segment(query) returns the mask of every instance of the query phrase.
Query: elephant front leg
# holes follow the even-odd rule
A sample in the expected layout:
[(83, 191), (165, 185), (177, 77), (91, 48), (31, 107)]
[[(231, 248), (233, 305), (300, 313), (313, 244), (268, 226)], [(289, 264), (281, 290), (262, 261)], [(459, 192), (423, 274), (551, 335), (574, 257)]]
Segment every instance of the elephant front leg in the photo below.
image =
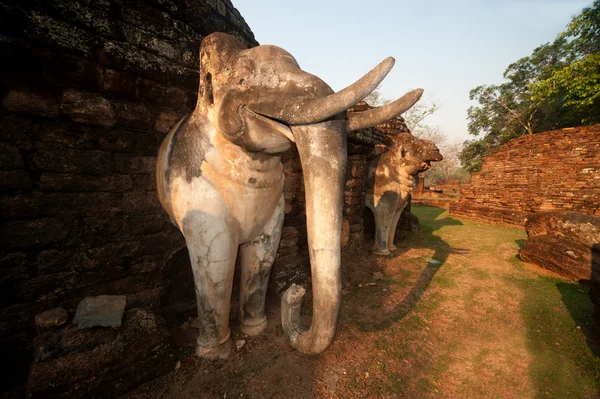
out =
[(198, 356), (211, 359), (227, 357), (232, 349), (232, 343), (230, 337), (229, 319), (232, 284), (238, 245), (238, 239), (233, 225), (208, 213), (192, 212), (183, 220), (183, 231), (186, 241), (193, 271), (197, 303), (199, 327), (199, 333), (196, 352)]
[(242, 332), (252, 336), (262, 333), (267, 325), (267, 321), (264, 308), (268, 282), (271, 270), (278, 248), (282, 232), (285, 207), (285, 200), (282, 196), (271, 218), (260, 235), (252, 241), (244, 244), (240, 247), (241, 280), (240, 289), (240, 318)]

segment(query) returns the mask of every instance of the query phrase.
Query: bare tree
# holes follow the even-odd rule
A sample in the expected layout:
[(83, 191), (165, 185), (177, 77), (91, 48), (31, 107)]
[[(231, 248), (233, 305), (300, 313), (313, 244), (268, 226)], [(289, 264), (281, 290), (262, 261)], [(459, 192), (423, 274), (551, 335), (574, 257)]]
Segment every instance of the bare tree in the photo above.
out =
[(421, 125), (416, 129), (411, 131), (414, 136), (423, 139), (431, 141), (440, 149), (445, 146), (448, 141), (448, 137), (446, 133), (438, 126), (434, 125)]
[(373, 107), (375, 107), (383, 105), (388, 103), (392, 101), (388, 99), (381, 93), (381, 85), (380, 85), (374, 89), (371, 93), (364, 98), (364, 101), (369, 105)]
[(431, 94), (427, 100), (422, 99), (402, 115), (407, 125), (413, 134), (417, 133), (420, 129), (425, 129), (427, 125), (424, 125), (424, 120), (429, 116), (433, 114), (444, 104), (436, 97)]
[[(460, 162), (458, 155), (462, 148), (462, 144), (449, 144), (449, 139), (446, 133), (437, 125), (429, 125), (425, 123), (426, 118), (435, 113), (443, 105), (439, 99), (431, 95), (428, 100), (421, 100), (402, 115), (406, 124), (414, 136), (423, 139), (431, 141), (437, 146), (444, 157), (444, 160), (434, 163), (429, 171), (425, 172), (424, 176), (427, 180), (444, 181), (449, 179), (460, 167)], [(381, 87), (378, 87), (364, 99), (370, 106), (379, 106), (389, 102), (381, 92)]]

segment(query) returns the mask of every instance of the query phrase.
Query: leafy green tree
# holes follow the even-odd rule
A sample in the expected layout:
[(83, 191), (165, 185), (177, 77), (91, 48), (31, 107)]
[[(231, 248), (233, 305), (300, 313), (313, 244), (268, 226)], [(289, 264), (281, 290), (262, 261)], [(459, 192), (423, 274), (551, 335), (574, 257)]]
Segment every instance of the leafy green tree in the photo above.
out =
[(589, 54), (565, 67), (554, 71), (549, 78), (531, 84), (532, 100), (538, 106), (548, 106), (555, 102), (559, 103), (562, 111), (560, 120), (556, 121), (557, 125), (576, 125), (600, 123), (600, 53)]
[(480, 103), (468, 109), (469, 133), (480, 138), (465, 142), (460, 158), (464, 168), (471, 172), (480, 170), (482, 158), (493, 152), (501, 145), (514, 138), (524, 135), (560, 128), (600, 122), (600, 0), (595, 0), (592, 6), (583, 9), (581, 13), (573, 18), (566, 31), (559, 34), (555, 41), (538, 47), (531, 54), (509, 65), (504, 73), (505, 82), (499, 85), (481, 85), (470, 91), (470, 99)]

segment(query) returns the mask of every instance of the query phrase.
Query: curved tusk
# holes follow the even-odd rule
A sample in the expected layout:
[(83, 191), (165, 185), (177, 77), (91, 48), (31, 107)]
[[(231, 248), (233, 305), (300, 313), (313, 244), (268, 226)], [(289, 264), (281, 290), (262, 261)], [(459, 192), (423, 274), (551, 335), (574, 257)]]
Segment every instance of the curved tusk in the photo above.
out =
[(408, 93), (402, 97), (390, 103), (383, 106), (360, 112), (349, 112), (348, 115), (347, 131), (352, 131), (371, 127), (391, 119), (403, 113), (412, 107), (420, 98), (424, 90), (419, 88)]
[(260, 113), (272, 118), (278, 119), (291, 125), (311, 124), (323, 121), (350, 108), (369, 94), (377, 87), (389, 72), (393, 66), (395, 61), (393, 57), (388, 57), (360, 79), (351, 85), (338, 92), (331, 94), (327, 96), (302, 102), (285, 105), (280, 109), (272, 113), (260, 112)]

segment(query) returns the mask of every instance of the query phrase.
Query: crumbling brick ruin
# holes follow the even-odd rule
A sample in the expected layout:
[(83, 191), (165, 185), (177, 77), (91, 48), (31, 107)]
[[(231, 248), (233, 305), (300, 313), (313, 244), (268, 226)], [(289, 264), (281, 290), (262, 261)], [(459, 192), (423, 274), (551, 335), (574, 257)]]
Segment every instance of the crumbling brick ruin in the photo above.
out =
[(0, 313), (1, 393), (19, 386), (26, 381), (32, 357), (34, 316), (40, 312), (60, 305), (71, 313), (85, 295), (126, 294), (128, 308), (160, 306), (161, 296), (168, 299), (170, 278), (185, 266), (169, 266), (184, 259), (179, 255), (170, 260), (185, 245), (181, 234), (170, 224), (157, 199), (154, 180), (155, 157), (163, 136), (178, 119), (192, 110), (196, 102), (198, 86), (199, 45), (203, 36), (215, 31), (224, 31), (237, 36), (250, 45), (257, 44), (249, 28), (229, 0), (159, 0), (93, 1), (50, 0), (46, 1), (6, 2), (0, 5), (0, 102), (0, 168), (2, 224), (0, 238), (3, 246), (0, 269)]
[(481, 172), (474, 174), (470, 184), (461, 185), (459, 202), (450, 206), (451, 215), (488, 223), (513, 226), (523, 226), (529, 213), (543, 211), (560, 210), (600, 216), (600, 125), (561, 129), (517, 138), (504, 145), (494, 154), (485, 158)]

